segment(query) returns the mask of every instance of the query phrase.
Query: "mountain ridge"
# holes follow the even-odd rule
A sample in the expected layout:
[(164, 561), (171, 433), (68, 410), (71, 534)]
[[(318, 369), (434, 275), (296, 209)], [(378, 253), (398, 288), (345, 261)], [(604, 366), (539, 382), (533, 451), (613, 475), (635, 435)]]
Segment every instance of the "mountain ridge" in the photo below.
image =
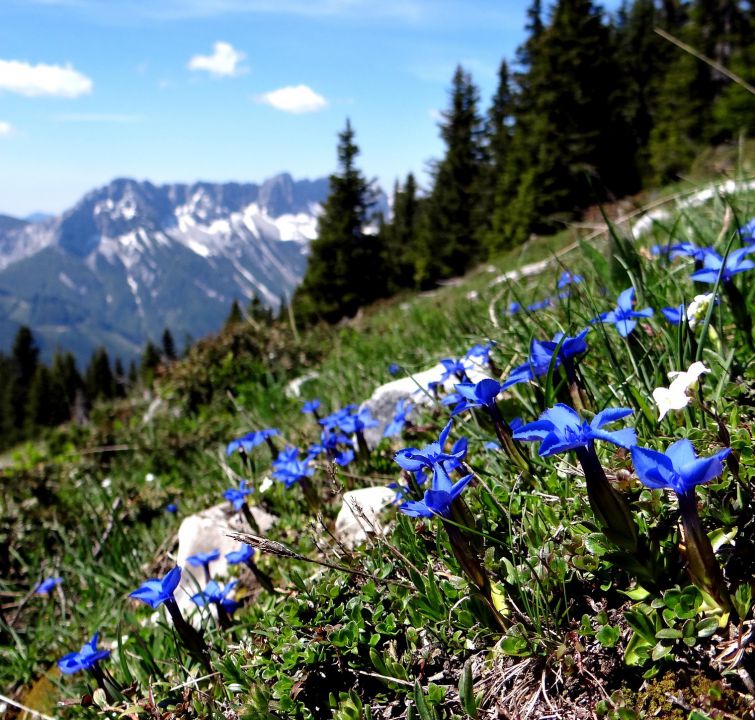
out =
[(259, 183), (179, 183), (158, 185), (130, 178), (119, 178), (91, 191), (63, 214), (35, 223), (0, 215), (0, 341), (7, 352), (19, 325), (30, 325), (40, 345), (43, 358), (49, 359), (56, 347), (72, 351), (83, 364), (99, 344), (126, 360), (138, 354), (147, 339), (157, 340), (166, 326), (179, 339), (202, 336), (219, 328), (233, 300), (257, 299), (273, 309), (292, 293), (305, 272), (309, 243), (316, 237), (317, 217), (328, 194), (328, 179), (296, 180), (286, 172)]

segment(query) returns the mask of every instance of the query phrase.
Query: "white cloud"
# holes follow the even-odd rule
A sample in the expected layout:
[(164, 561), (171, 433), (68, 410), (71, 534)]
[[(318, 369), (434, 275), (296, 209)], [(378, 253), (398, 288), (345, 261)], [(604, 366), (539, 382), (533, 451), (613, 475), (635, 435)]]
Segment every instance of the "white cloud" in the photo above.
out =
[(241, 74), (244, 70), (239, 65), (245, 57), (244, 53), (234, 49), (230, 43), (220, 41), (213, 44), (213, 55), (195, 55), (189, 61), (187, 67), (192, 70), (206, 71), (213, 75), (220, 77), (224, 76), (231, 77)]
[(269, 105), (284, 112), (295, 114), (300, 114), (317, 112), (326, 108), (328, 104), (325, 98), (315, 92), (306, 85), (284, 87), (265, 93), (257, 98), (257, 102)]
[(0, 91), (5, 90), (29, 97), (50, 96), (73, 98), (90, 93), (93, 87), (92, 80), (76, 70), (69, 64), (64, 66), (43, 64), (32, 65), (26, 62), (15, 60), (0, 60)]
[(4, 121), (0, 121), (0, 137), (10, 136), (13, 132), (13, 126), (9, 123)]

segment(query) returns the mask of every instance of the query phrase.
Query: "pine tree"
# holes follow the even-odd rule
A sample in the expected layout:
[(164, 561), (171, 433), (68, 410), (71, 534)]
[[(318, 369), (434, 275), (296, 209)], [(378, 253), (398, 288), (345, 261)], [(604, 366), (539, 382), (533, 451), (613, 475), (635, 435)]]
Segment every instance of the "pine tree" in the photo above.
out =
[(311, 245), (308, 267), (304, 278), (294, 298), (297, 316), (307, 318), (320, 317), (331, 322), (353, 315), (360, 306), (374, 299), (379, 293), (381, 275), (379, 265), (380, 257), (379, 238), (365, 231), (374, 202), (374, 190), (356, 166), (356, 159), (359, 153), (351, 123), (347, 120), (346, 127), (339, 135), (338, 150), (338, 172), (330, 176), (330, 192), (319, 220), (318, 237)]
[(436, 279), (462, 274), (481, 253), (475, 230), (480, 222), (482, 169), (484, 154), (482, 146), (483, 125), (478, 112), (478, 92), (469, 74), (459, 66), (453, 75), (449, 109), (442, 114), (441, 135), (446, 145), (445, 157), (435, 166), (432, 191), (427, 203), (428, 221), (423, 253), (418, 259), (418, 276), (422, 286), (430, 286)]
[(176, 353), (174, 341), (170, 330), (166, 327), (162, 336), (162, 354), (166, 361), (170, 362), (176, 360)]
[[(151, 385), (154, 378), (155, 372), (160, 364), (160, 355), (154, 344), (148, 340), (142, 354), (140, 366), (140, 374), (143, 382), (147, 385)], [(238, 303), (235, 303), (237, 308)]]
[(76, 366), (76, 362), (74, 356), (69, 352), (63, 352), (57, 351), (54, 355), (50, 370), (53, 384), (60, 389), (64, 397), (69, 417), (76, 402), (77, 396), (83, 389), (83, 381)]
[(101, 399), (110, 399), (115, 396), (116, 388), (115, 379), (111, 370), (110, 361), (107, 351), (103, 346), (94, 350), (89, 363), (86, 369), (84, 379), (84, 384), (87, 397), (92, 402)]
[(26, 326), (21, 326), (15, 337), (9, 364), (9, 371), (4, 398), (2, 403), (4, 412), (4, 430), (8, 435), (9, 441), (13, 442), (23, 437), (28, 399), (30, 388), (39, 363), (39, 351), (30, 328)]
[(234, 299), (232, 303), (231, 308), (224, 324), (224, 328), (227, 329), (235, 325), (239, 324), (244, 320), (238, 300)]
[(483, 183), (484, 196), (482, 201), (485, 215), (490, 219), (484, 230), (483, 240), (488, 256), (508, 247), (510, 238), (505, 232), (506, 222), (506, 209), (515, 190), (515, 183), (511, 168), (514, 163), (512, 155), (513, 127), (513, 118), (515, 110), (515, 100), (511, 85), (508, 65), (505, 60), (500, 63), (498, 78), (498, 86), (488, 113), (487, 128), (487, 135), (489, 146), (489, 160), (485, 170), (485, 179)]
[(385, 293), (390, 296), (404, 289), (412, 288), (416, 286), (415, 273), (420, 206), (414, 174), (408, 173), (403, 189), (397, 181), (394, 191), (392, 220), (381, 227), (381, 245), (384, 255), (382, 263), (385, 275)]
[(44, 364), (38, 365), (31, 383), (27, 402), (25, 422), (27, 435), (31, 435), (37, 427), (53, 427), (67, 420), (70, 415), (70, 410), (62, 384)]
[(560, 0), (555, 5), (550, 23), (543, 29), (539, 21), (533, 23), (533, 36), (527, 41), (521, 54), (529, 62), (526, 72), (516, 77), (519, 91), (516, 101), (515, 122), (508, 179), (511, 198), (509, 205), (499, 208), (504, 232), (510, 242), (522, 241), (531, 231), (550, 232), (559, 228), (564, 220), (571, 219), (583, 208), (612, 193), (620, 194), (626, 190), (625, 166), (617, 156), (627, 132), (618, 119), (614, 92), (617, 69), (614, 61), (612, 41), (601, 12), (590, 0)]

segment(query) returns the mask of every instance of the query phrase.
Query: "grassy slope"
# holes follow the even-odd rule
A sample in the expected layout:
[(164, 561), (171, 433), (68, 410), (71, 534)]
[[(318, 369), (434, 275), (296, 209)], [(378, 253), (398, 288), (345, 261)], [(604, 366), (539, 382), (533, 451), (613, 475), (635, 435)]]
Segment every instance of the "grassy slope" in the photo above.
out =
[[(14, 629), (2, 638), (9, 651), (0, 683), (15, 693), (32, 683), (52, 660), (79, 645), (98, 627), (110, 641), (124, 633), (130, 637), (111, 670), (125, 684), (132, 673), (142, 689), (150, 676), (162, 697), (174, 703), (182, 698), (166, 689), (184, 677), (169, 661), (172, 642), (165, 631), (138, 627), (146, 613), (123, 598), (146, 577), (161, 570), (179, 520), (161, 510), (169, 500), (178, 500), (182, 514), (213, 504), (229, 482), (221, 467), (223, 442), (254, 427), (277, 425), (293, 443), (314, 435), (284, 390), (290, 378), (316, 368), (319, 376), (304, 385), (304, 397), (320, 397), (328, 409), (365, 398), (387, 378), (387, 364), (396, 361), (410, 372), (462, 352), (473, 343), (490, 337), (499, 343), (497, 359), (502, 369), (522, 362), (531, 335), (550, 336), (557, 327), (573, 331), (609, 303), (591, 293), (612, 279), (598, 274), (598, 260), (574, 254), (567, 265), (588, 275), (590, 290), (550, 311), (505, 321), (502, 312), (512, 297), (489, 282), (502, 270), (546, 257), (573, 237), (567, 232), (555, 238), (535, 241), (464, 279), (463, 283), (424, 296), (398, 298), (339, 328), (318, 330), (296, 341), (284, 327), (255, 341), (273, 361), (263, 362), (235, 349), (249, 333), (229, 334), (199, 349), (164, 378), (160, 392), (167, 400), (150, 423), (141, 422), (147, 402), (137, 399), (103, 410), (94, 428), (59, 436), (49, 447), (18, 454), (18, 468), (3, 477), (3, 530), (10, 540), (3, 570), (4, 615)], [(344, 574), (330, 573), (314, 586), (304, 587), (295, 572), (311, 575), (311, 567), (264, 558), (260, 561), (282, 587), (299, 587), (292, 598), (276, 602), (263, 596), (241, 615), (235, 640), (207, 630), (219, 648), (234, 644), (215, 664), (225, 679), (208, 693), (214, 700), (192, 695), (201, 715), (236, 708), (273, 708), (280, 716), (328, 713), (311, 709), (329, 702), (315, 685), (327, 682), (335, 697), (353, 687), (374, 708), (387, 707), (419, 678), (429, 703), (461, 712), (455, 688), (465, 658), (484, 689), (495, 687), (507, 658), (521, 657), (540, 672), (557, 657), (556, 672), (574, 673), (579, 644), (595, 646), (594, 633), (603, 626), (624, 632), (618, 648), (625, 646), (628, 628), (614, 617), (621, 606), (613, 589), (592, 610), (581, 596), (598, 577), (610, 583), (612, 563), (595, 563), (587, 549), (600, 553), (586, 505), (561, 474), (549, 475), (537, 491), (519, 496), (511, 492), (511, 469), (498, 457), (481, 455), (480, 444), (491, 437), (486, 424), (467, 422), (463, 432), (472, 438), (471, 464), (494, 489), (470, 500), (487, 533), (508, 536), (508, 552), (490, 544), (487, 562), (510, 592), (530, 581), (502, 561), (514, 549), (537, 563), (541, 551), (571, 555), (569, 568), (548, 568), (559, 583), (529, 597), (527, 613), (535, 624), (501, 639), (485, 627), (484, 612), (466, 599), (466, 585), (439, 532), (438, 549), (429, 528), (414, 535), (414, 524), (400, 517), (393, 541), (409, 561), (440, 573), (440, 594), (378, 545), (355, 560), (361, 568), (416, 584), (414, 593), (370, 582), (358, 588)], [(600, 340), (597, 334), (585, 373), (598, 404), (632, 404), (638, 409), (636, 426), (646, 443), (658, 435), (689, 435), (709, 446), (714, 440), (710, 428), (699, 432), (689, 418), (678, 427), (658, 426), (643, 414), (630, 385), (645, 391), (642, 378), (627, 376), (625, 349), (610, 333)], [(266, 502), (282, 519), (275, 536), (311, 553), (314, 545), (299, 496), (275, 487)], [(691, 294), (680, 268), (659, 272), (646, 266), (645, 303), (657, 308), (677, 303)], [(674, 368), (675, 337), (656, 319), (657, 347), (649, 340), (646, 362), (639, 360), (650, 386), (663, 383), (665, 370)], [(716, 201), (673, 229), (674, 237), (687, 240), (693, 224), (705, 239), (717, 236), (724, 208)], [(517, 284), (516, 294), (533, 301), (554, 294), (558, 268)], [(65, 575), (63, 590), (48, 601), (25, 596), (35, 579), (55, 572)], [(356, 467), (356, 475), (395, 476), (387, 443), (370, 462)], [(528, 418), (534, 416), (537, 398), (524, 389), (506, 403)], [(212, 386), (215, 394), (193, 414), (185, 412), (187, 394)], [(614, 674), (609, 690), (622, 681), (615, 651), (606, 639), (603, 660)], [(571, 524), (578, 530), (554, 545), (547, 529)], [(637, 497), (643, 512), (662, 511), (656, 499)], [(124, 446), (117, 451), (82, 454), (75, 447)], [(312, 643), (312, 632), (327, 625), (330, 643)], [(589, 616), (578, 641), (572, 638), (582, 609)], [(743, 218), (752, 214), (748, 197), (736, 201)], [(714, 367), (715, 378), (728, 393), (725, 368)], [(569, 508), (541, 500), (539, 496), (569, 498)], [(397, 682), (386, 684), (359, 672), (394, 676)], [(634, 688), (646, 665), (625, 675)], [(690, 661), (680, 652), (677, 664), (658, 667), (676, 670)], [(722, 351), (707, 361), (725, 365), (729, 356)], [(360, 701), (343, 696), (342, 712)], [(379, 659), (364, 660), (373, 641)], [(673, 527), (673, 514), (662, 514), (666, 529)], [(722, 338), (731, 336), (732, 325), (720, 326)], [(615, 583), (626, 588), (628, 579), (619, 572)], [(73, 684), (66, 679), (60, 692), (70, 694)], [(296, 698), (291, 698), (294, 681), (302, 683)], [(616, 284), (608, 289), (610, 298), (625, 285)], [(337, 507), (327, 505), (324, 516), (332, 518)], [(432, 440), (433, 431), (408, 443)], [(426, 678), (440, 672), (440, 680), (428, 684)], [(724, 504), (712, 521), (720, 525)], [(609, 453), (603, 459), (614, 465), (618, 459)], [(222, 390), (233, 391), (235, 407)], [(422, 628), (432, 628), (430, 645)], [(491, 302), (498, 326), (490, 321)]]

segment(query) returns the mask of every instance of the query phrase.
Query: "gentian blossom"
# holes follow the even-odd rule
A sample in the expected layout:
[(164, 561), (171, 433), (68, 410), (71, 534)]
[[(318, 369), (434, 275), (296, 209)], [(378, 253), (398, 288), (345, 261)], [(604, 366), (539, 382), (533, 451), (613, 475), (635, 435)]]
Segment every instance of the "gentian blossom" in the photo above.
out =
[(557, 289), (562, 289), (567, 286), (571, 284), (578, 284), (583, 282), (583, 276), (579, 275), (575, 275), (566, 269), (560, 276), (557, 285)]
[(47, 595), (51, 593), (53, 589), (63, 581), (62, 577), (57, 576), (47, 578), (39, 582), (33, 591), (35, 594), (42, 595)]
[(399, 374), (401, 370), (401, 368), (398, 364), (394, 362), (395, 363), (390, 363), (388, 367), (388, 372), (391, 376), (395, 376)]
[(320, 407), (321, 403), (319, 399), (313, 399), (305, 402), (300, 411), (304, 414), (315, 414)]
[(464, 488), (468, 485), (472, 478), (472, 473), (454, 483), (440, 462), (433, 467), (432, 487), (425, 491), (423, 499), (419, 501), (407, 501), (398, 508), (404, 513), (413, 517), (432, 517), (438, 515), (444, 517), (449, 517), (451, 513), (451, 505), (454, 500), (459, 497)]
[(220, 549), (215, 549), (208, 552), (200, 552), (186, 558), (186, 561), (191, 565), (195, 567), (203, 567), (204, 569), (207, 580), (209, 580), (211, 576), (209, 568), (211, 562), (218, 560), (220, 556)]
[(239, 603), (229, 596), (233, 593), (237, 582), (234, 580), (222, 587), (215, 581), (211, 580), (203, 590), (193, 595), (191, 599), (199, 608), (211, 603), (218, 605), (224, 611), (230, 615), (239, 607)]
[(396, 404), (394, 417), (384, 430), (383, 437), (390, 437), (400, 435), (404, 427), (408, 420), (408, 416), (412, 411), (414, 406), (407, 399), (400, 399)]
[(248, 455), (251, 450), (275, 436), (280, 435), (280, 430), (273, 428), (269, 428), (257, 431), (254, 431), (232, 441), (227, 445), (226, 452), (229, 457), (236, 451), (242, 451)]
[(255, 553), (254, 548), (249, 545), (242, 544), (239, 550), (226, 553), (225, 557), (228, 564), (232, 565), (235, 564), (245, 563), (249, 561)]
[(513, 433), (514, 439), (525, 441), (540, 441), (539, 456), (544, 457), (583, 447), (590, 447), (595, 440), (607, 441), (626, 449), (636, 444), (636, 434), (634, 428), (626, 428), (615, 431), (608, 431), (601, 429), (606, 425), (632, 414), (633, 410), (625, 408), (609, 408), (600, 412), (590, 421), (583, 420), (577, 412), (567, 405), (559, 403), (544, 412), (538, 420), (524, 425)]
[(752, 244), (755, 243), (755, 218), (752, 218), (739, 228), (739, 233), (743, 241), (746, 243)]
[(182, 571), (179, 565), (170, 570), (163, 579), (154, 578), (146, 581), (128, 596), (135, 598), (144, 602), (154, 609), (165, 603), (174, 599), (174, 593), (180, 581)]
[(685, 306), (683, 303), (676, 307), (666, 307), (661, 310), (662, 314), (671, 325), (680, 325), (686, 318), (686, 311)]
[(527, 311), (531, 312), (535, 312), (544, 309), (548, 307), (552, 304), (552, 300), (550, 298), (546, 298), (542, 300), (531, 304), (526, 307)]
[(601, 314), (593, 322), (600, 321), (607, 324), (613, 324), (622, 337), (627, 337), (635, 328), (637, 323), (636, 318), (648, 318), (653, 315), (653, 311), (650, 307), (640, 310), (633, 310), (634, 298), (634, 288), (628, 288), (619, 295), (617, 302), (617, 307), (613, 310)]
[(690, 257), (695, 260), (696, 263), (703, 263), (708, 254), (713, 251), (709, 248), (701, 248), (690, 242), (683, 242), (671, 246), (669, 254), (670, 259), (675, 259), (679, 257)]
[(72, 652), (65, 655), (56, 662), (62, 673), (67, 674), (72, 674), (84, 670), (96, 670), (97, 663), (101, 660), (108, 658), (110, 655), (110, 650), (97, 650), (97, 645), (100, 633), (96, 632), (88, 643), (84, 644), (79, 652)]
[(343, 432), (347, 434), (356, 434), (361, 433), (365, 429), (378, 426), (379, 424), (377, 420), (373, 418), (369, 409), (365, 407), (361, 409), (356, 413), (346, 415), (341, 421), (340, 427)]
[(463, 399), (465, 404), (465, 408), (481, 407), (490, 408), (494, 406), (498, 395), (502, 389), (502, 385), (498, 381), (487, 378), (475, 383), (462, 383), (455, 385), (455, 389)]
[(587, 352), (587, 344), (584, 340), (591, 329), (587, 328), (574, 337), (566, 337), (561, 333), (557, 333), (552, 341), (544, 341), (532, 340), (528, 361), (513, 369), (503, 384), (502, 389), (506, 389), (516, 384), (531, 381), (548, 373), (554, 354), (558, 350), (558, 355), (555, 362), (555, 368), (572, 359)]
[(670, 445), (664, 453), (638, 446), (632, 447), (631, 451), (635, 472), (643, 484), (652, 489), (671, 489), (680, 495), (687, 493), (697, 485), (706, 483), (723, 473), (723, 462), (731, 451), (728, 447), (707, 458), (698, 458), (690, 441), (685, 438)]
[(466, 379), (466, 368), (463, 359), (444, 358), (440, 360), (440, 364), (443, 366), (444, 370), (438, 382), (443, 383), (451, 377), (455, 376), (462, 381)]
[(246, 480), (241, 480), (239, 488), (229, 488), (223, 492), (223, 497), (230, 502), (235, 510), (241, 510), (246, 501), (247, 496), (253, 492), (253, 489), (248, 487)]
[(691, 280), (711, 284), (715, 284), (721, 272), (721, 279), (723, 283), (730, 282), (734, 275), (755, 268), (755, 262), (745, 256), (752, 251), (751, 246), (731, 251), (725, 261), (717, 252), (711, 251), (706, 255), (702, 269), (695, 272), (691, 275)]
[(165, 507), (165, 511), (172, 514), (176, 514), (178, 511), (178, 507), (176, 503), (168, 503)]
[(413, 473), (425, 469), (431, 469), (441, 462), (459, 463), (464, 459), (467, 449), (466, 443), (457, 448), (457, 442), (450, 453), (443, 452), (452, 426), (452, 421), (449, 421), (440, 434), (438, 441), (433, 442), (420, 449), (410, 447), (398, 451), (394, 457), (395, 462), (403, 469)]

